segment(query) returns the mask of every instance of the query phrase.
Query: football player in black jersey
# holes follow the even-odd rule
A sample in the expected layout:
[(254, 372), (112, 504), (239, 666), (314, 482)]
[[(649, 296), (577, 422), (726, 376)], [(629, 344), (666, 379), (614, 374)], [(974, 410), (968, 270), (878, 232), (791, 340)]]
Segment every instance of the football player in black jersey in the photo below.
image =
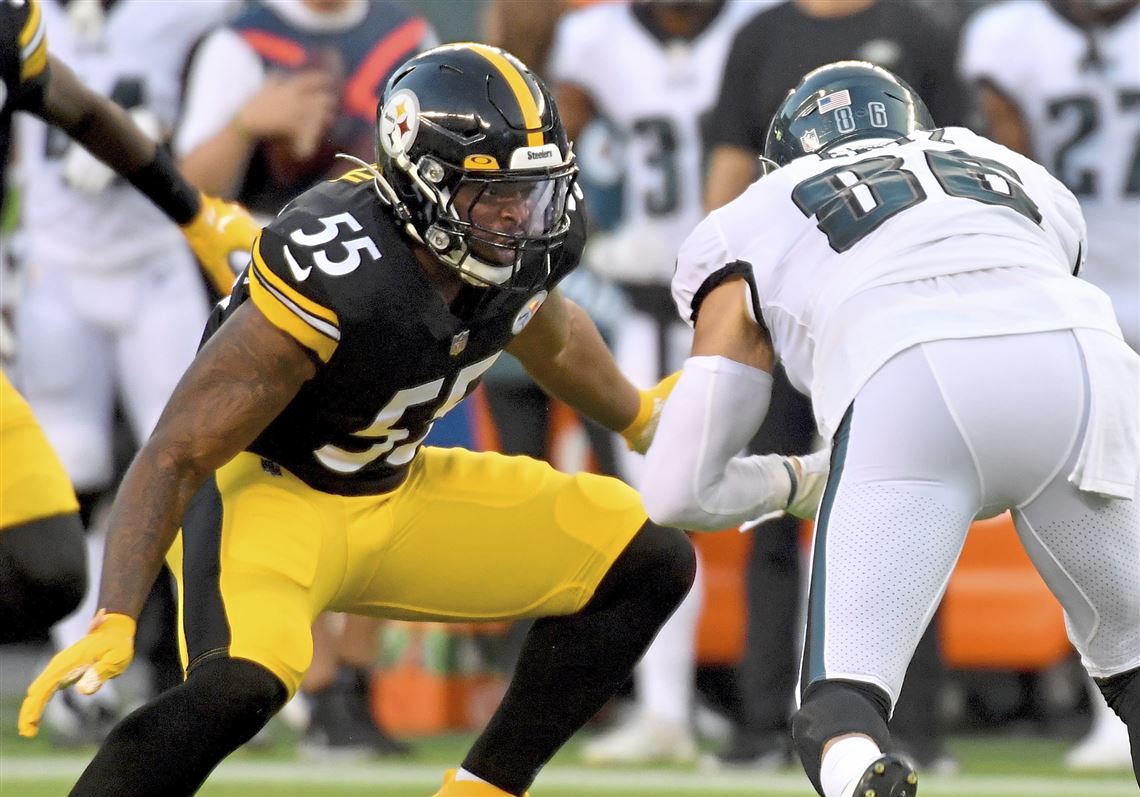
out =
[[(30, 112), (65, 131), (131, 182), (180, 226), (214, 284), (227, 293), (234, 278), (228, 260), (231, 253), (248, 250), (257, 230), (243, 209), (200, 194), (181, 177), (168, 154), (138, 129), (120, 107), (85, 87), (65, 65), (50, 56), (42, 13), (37, 0), (0, 0), (0, 192), (3, 188), (12, 115), (16, 111)], [(15, 641), (45, 630), (77, 606), (86, 588), (85, 556), (76, 498), (63, 468), (25, 402), (4, 375), (0, 373), (0, 445), (4, 451), (0, 473), (0, 642)]]
[(579, 262), (584, 222), (573, 157), (551, 96), (543, 84), (511, 55), (483, 44), (456, 44), (427, 51), (395, 71), (377, 114), (377, 161), (309, 190), (286, 207), (255, 243), (253, 262), (211, 320), (203, 347), (123, 481), (110, 516), (99, 611), (86, 638), (59, 654), (30, 688), (20, 714), (20, 733), (34, 736), (41, 712), (56, 688), (75, 679), (86, 692), (121, 672), (131, 660), (135, 618), (165, 553), (179, 582), (187, 680), (120, 722), (80, 779), (72, 795), (192, 795), (220, 760), (255, 734), (295, 691), (311, 657), (310, 623), (324, 609), (406, 619), (476, 621), (536, 617), (509, 691), (458, 771), (446, 774), (441, 797), (522, 795), (545, 762), (612, 694), (691, 585), (696, 559), (684, 534), (648, 523), (636, 491), (614, 479), (588, 474), (565, 475), (534, 459), (420, 446), (433, 422), (461, 401), (505, 348), (552, 394), (646, 450), (669, 380), (642, 394), (620, 373), (588, 316), (558, 293), (557, 284)]

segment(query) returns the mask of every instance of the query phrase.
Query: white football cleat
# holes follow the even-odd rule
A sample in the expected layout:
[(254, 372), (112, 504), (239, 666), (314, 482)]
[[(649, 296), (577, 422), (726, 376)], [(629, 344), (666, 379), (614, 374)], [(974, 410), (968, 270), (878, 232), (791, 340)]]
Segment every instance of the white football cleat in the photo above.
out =
[(646, 714), (637, 714), (629, 721), (588, 741), (582, 748), (582, 761), (589, 765), (631, 765), (653, 763), (689, 763), (696, 760), (697, 746), (693, 735), (687, 724), (680, 724), (661, 720)]
[(1072, 771), (1112, 770), (1129, 771), (1132, 766), (1129, 738), (1127, 727), (1108, 706), (1099, 690), (1094, 687), (1090, 692), (1093, 716), (1093, 724), (1088, 734), (1066, 753), (1064, 760), (1066, 768)]

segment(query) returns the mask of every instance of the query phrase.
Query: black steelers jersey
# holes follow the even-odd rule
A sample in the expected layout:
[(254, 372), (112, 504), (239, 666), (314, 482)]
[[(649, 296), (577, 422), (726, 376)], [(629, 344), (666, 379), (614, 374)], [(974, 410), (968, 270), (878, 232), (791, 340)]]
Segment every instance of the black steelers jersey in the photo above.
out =
[(434, 288), (416, 260), (410, 242), (377, 197), (366, 171), (358, 170), (312, 188), (290, 203), (262, 233), (254, 249), (254, 258), (228, 303), (219, 306), (207, 329), (207, 338), (242, 301), (251, 300), (270, 321), (311, 351), (320, 364), (318, 372), (248, 449), (292, 473), (317, 490), (343, 495), (375, 494), (397, 488), (433, 423), (468, 395), (515, 335), (523, 329), (552, 288), (578, 264), (584, 239), (585, 218), (580, 203), (573, 208), (569, 238), (545, 262), (529, 264), (549, 274), (526, 293), (464, 288), (488, 296), (470, 321), (458, 316)]
[(39, 102), (40, 93), (47, 74), (48, 51), (43, 18), (38, 0), (0, 0), (0, 193), (5, 183), (5, 168), (8, 158), (12, 114), (16, 110), (29, 109)]

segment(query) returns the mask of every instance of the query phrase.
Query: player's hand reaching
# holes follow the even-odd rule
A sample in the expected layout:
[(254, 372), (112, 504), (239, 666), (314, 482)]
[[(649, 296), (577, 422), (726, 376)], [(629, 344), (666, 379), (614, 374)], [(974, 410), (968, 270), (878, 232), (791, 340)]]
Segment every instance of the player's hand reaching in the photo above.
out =
[(74, 644), (55, 655), (44, 670), (30, 685), (19, 712), (18, 729), (20, 735), (31, 738), (37, 734), (41, 717), (51, 696), (58, 690), (78, 681), (78, 690), (84, 694), (94, 694), (106, 681), (119, 675), (126, 669), (133, 657), (136, 622), (129, 616), (100, 609), (92, 620), (87, 635)]
[(628, 447), (635, 452), (643, 454), (647, 452), (653, 439), (664, 404), (680, 376), (680, 370), (662, 379), (655, 387), (640, 392), (640, 407), (635, 419), (621, 433)]
[(197, 216), (181, 228), (190, 246), (216, 289), (223, 295), (229, 294), (235, 276), (249, 261), (252, 246), (260, 227), (241, 205), (203, 194), (201, 198), (201, 207)]
[(755, 519), (744, 523), (739, 527), (741, 531), (748, 531), (765, 522), (787, 515), (803, 519), (814, 520), (821, 502), (829, 471), (830, 448), (823, 448), (809, 455), (801, 456), (787, 456), (772, 454), (757, 456), (756, 460), (768, 470), (774, 482), (778, 474), (783, 473), (790, 484), (787, 501), (783, 507), (766, 513)]
[(785, 459), (791, 464), (794, 475), (786, 512), (801, 519), (815, 519), (827, 480), (829, 471), (830, 449), (824, 448), (805, 456), (790, 456)]

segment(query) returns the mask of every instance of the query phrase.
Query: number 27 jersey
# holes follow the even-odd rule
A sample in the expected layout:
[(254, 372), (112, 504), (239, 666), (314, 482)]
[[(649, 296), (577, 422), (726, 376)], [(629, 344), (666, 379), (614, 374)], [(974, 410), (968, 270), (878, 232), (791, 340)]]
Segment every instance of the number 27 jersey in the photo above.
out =
[(379, 201), (369, 179), (358, 169), (335, 181), (321, 183), (294, 200), (263, 231), (254, 248), (254, 259), (228, 301), (218, 307), (207, 328), (207, 338), (242, 301), (251, 300), (269, 321), (293, 337), (320, 362), (317, 373), (247, 449), (296, 475), (314, 489), (341, 495), (378, 494), (394, 489), (406, 478), (409, 465), (434, 422), (465, 398), (515, 335), (525, 327), (555, 284), (579, 262), (584, 218), (574, 211), (568, 240), (553, 254), (548, 278), (528, 294), (498, 292), (471, 322), (457, 317), (433, 287), (413, 254), (409, 241)]
[(1083, 261), (1085, 224), (1075, 197), (1038, 164), (963, 128), (946, 128), (872, 146), (800, 158), (757, 181), (739, 198), (708, 216), (682, 245), (673, 282), (674, 299), (683, 318), (693, 322), (702, 297), (727, 278), (740, 274), (750, 283), (753, 315), (770, 333), (776, 353), (795, 388), (811, 396), (820, 432), (830, 438), (861, 385), (894, 354), (923, 341), (1089, 327), (1120, 335), (1107, 295), (1073, 275)]

